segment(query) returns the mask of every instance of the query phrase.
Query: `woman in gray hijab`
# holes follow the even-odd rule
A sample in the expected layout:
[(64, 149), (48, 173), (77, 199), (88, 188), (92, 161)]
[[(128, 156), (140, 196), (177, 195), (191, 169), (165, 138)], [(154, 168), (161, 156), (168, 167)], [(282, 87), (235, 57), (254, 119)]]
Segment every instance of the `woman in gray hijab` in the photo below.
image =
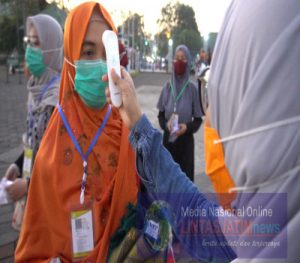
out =
[[(235, 185), (231, 191), (237, 193), (241, 196), (250, 192), (255, 194), (243, 204), (242, 199), (236, 201), (233, 205), (238, 208), (243, 205), (251, 206), (258, 200), (263, 207), (273, 206), (273, 213), (280, 211), (281, 215), (278, 221), (285, 220), (284, 226), (277, 234), (272, 241), (278, 241), (281, 245), (277, 250), (283, 262), (299, 262), (300, 255), (299, 246), (300, 222), (300, 131), (300, 76), (299, 72), (300, 60), (300, 2), (296, 0), (262, 0), (241, 1), (235, 0), (231, 4), (218, 37), (211, 68), (208, 90), (211, 120), (211, 126), (217, 130), (224, 150), (225, 162)], [(252, 258), (257, 258), (257, 262), (263, 262), (263, 259), (277, 258), (276, 253), (269, 255), (270, 249), (262, 247), (256, 255), (252, 253)], [(285, 203), (281, 206), (284, 194), (287, 198)], [(237, 255), (244, 256), (239, 250)], [(265, 193), (269, 193), (267, 200)]]
[(196, 87), (189, 79), (190, 75), (191, 59), (190, 53), (188, 49), (185, 45), (179, 45), (176, 49), (173, 64), (173, 70), (171, 80), (166, 83), (161, 93), (157, 106), (159, 112), (158, 117), (160, 126), (164, 131), (163, 144), (170, 152), (174, 160), (179, 164), (181, 168), (187, 175), (191, 181), (194, 181), (194, 139), (193, 135), (199, 128), (202, 121), (201, 117), (202, 115)]
[[(62, 29), (58, 22), (49, 15), (39, 14), (39, 15), (28, 17), (26, 28), (27, 35), (24, 39), (27, 45), (25, 56), (26, 67), (30, 73), (30, 77), (27, 84), (28, 94), (28, 107), (26, 132), (23, 136), (24, 151), (16, 161), (16, 162), (10, 165), (6, 172), (6, 178), (15, 182), (6, 188), (11, 199), (15, 201), (19, 200), (26, 195), (28, 188), (31, 170), (38, 149), (45, 129), (58, 100), (59, 85), (60, 79), (60, 75), (63, 59), (63, 34)], [(19, 228), (18, 222), (14, 227)]]

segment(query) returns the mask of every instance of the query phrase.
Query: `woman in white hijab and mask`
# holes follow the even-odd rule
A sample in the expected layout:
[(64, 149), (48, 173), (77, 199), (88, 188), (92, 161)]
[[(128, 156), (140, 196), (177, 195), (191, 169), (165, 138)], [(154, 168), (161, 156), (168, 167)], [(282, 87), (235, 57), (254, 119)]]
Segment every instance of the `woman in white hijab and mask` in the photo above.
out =
[[(6, 188), (9, 196), (13, 201), (19, 200), (23, 203), (17, 206), (24, 206), (23, 198), (27, 193), (31, 171), (37, 151), (48, 122), (57, 103), (59, 90), (60, 79), (60, 75), (63, 59), (63, 32), (61, 27), (57, 21), (49, 15), (40, 14), (27, 18), (27, 23), (26, 28), (27, 36), (23, 39), (27, 45), (25, 56), (26, 67), (29, 71), (30, 77), (27, 83), (28, 95), (28, 111), (27, 116), (26, 131), (23, 137), (24, 150), (16, 162), (10, 165), (7, 170), (5, 175), (8, 180), (14, 181), (11, 185)], [(21, 219), (14, 216), (14, 220), (19, 221), (12, 225), (16, 228), (20, 228)], [(21, 217), (19, 211), (17, 217)]]

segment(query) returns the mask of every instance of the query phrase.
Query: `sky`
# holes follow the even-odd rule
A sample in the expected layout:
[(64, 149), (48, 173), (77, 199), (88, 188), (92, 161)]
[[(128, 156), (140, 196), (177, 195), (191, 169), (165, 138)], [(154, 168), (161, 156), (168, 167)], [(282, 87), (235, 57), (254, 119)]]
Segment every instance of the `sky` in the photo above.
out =
[[(176, 3), (176, 0), (101, 0), (100, 2), (111, 14), (115, 24), (120, 25), (130, 11), (137, 14), (144, 16), (144, 21), (145, 31), (153, 35), (159, 31), (159, 28), (156, 22), (160, 16), (162, 7), (166, 6), (170, 2)], [(179, 0), (178, 2), (191, 6), (194, 10), (198, 28), (202, 35), (206, 35), (210, 32), (218, 32), (222, 22), (225, 12), (231, 1), (232, 0)], [(85, 1), (83, 0), (69, 0), (68, 8), (72, 8)]]

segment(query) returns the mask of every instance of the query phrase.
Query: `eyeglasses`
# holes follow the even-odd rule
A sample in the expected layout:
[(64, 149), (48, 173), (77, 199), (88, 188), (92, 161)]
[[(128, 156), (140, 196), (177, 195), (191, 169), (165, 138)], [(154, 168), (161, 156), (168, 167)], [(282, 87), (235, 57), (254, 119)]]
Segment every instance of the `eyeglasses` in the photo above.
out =
[(23, 39), (24, 45), (26, 46), (28, 45), (32, 47), (39, 47), (40, 44), (38, 36), (25, 36)]

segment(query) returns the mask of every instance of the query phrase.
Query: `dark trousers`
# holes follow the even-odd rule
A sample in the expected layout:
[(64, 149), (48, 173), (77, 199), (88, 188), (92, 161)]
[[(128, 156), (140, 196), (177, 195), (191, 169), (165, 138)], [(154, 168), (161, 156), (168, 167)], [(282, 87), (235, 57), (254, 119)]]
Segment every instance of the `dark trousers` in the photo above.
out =
[(175, 162), (179, 164), (182, 170), (189, 178), (193, 183), (194, 179), (194, 138), (193, 134), (186, 134), (179, 137), (177, 139), (174, 143), (169, 143), (168, 141), (169, 137), (169, 133), (165, 132), (164, 131), (163, 142), (164, 146), (166, 147), (171, 154)]

